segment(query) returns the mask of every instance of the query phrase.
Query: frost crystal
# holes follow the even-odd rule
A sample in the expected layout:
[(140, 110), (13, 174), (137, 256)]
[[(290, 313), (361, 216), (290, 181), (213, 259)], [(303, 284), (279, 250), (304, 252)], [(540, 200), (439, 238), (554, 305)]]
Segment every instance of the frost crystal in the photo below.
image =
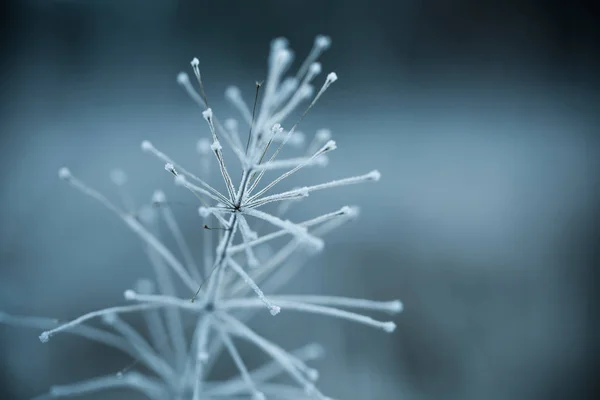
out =
[[(67, 168), (59, 169), (59, 177), (83, 193), (101, 203), (123, 221), (142, 241), (155, 275), (155, 281), (142, 280), (124, 293), (125, 300), (132, 303), (91, 312), (65, 323), (43, 318), (15, 317), (0, 312), (0, 322), (42, 329), (39, 339), (46, 343), (57, 333), (70, 333), (119, 349), (135, 359), (134, 364), (111, 375), (51, 388), (48, 397), (68, 397), (113, 388), (127, 388), (141, 392), (153, 399), (232, 399), (245, 395), (255, 399), (328, 399), (315, 386), (319, 373), (305, 363), (320, 356), (322, 352), (316, 343), (296, 351), (289, 351), (251, 330), (247, 320), (252, 313), (239, 314), (239, 310), (266, 309), (274, 316), (282, 312), (302, 312), (352, 321), (390, 332), (397, 328), (394, 322), (374, 319), (357, 311), (400, 312), (403, 305), (397, 300), (384, 302), (342, 297), (305, 295), (272, 295), (291, 279), (301, 265), (293, 255), (314, 253), (324, 247), (323, 235), (358, 216), (358, 208), (349, 206), (300, 222), (289, 221), (284, 215), (292, 205), (316, 191), (379, 180), (381, 174), (375, 170), (362, 175), (285, 190), (278, 190), (284, 180), (304, 168), (328, 165), (327, 153), (337, 149), (328, 129), (318, 130), (304, 153), (293, 158), (276, 159), (285, 145), (303, 145), (305, 136), (295, 129), (338, 76), (330, 72), (316, 94), (312, 83), (323, 68), (316, 60), (332, 43), (327, 36), (318, 36), (311, 51), (293, 77), (283, 77), (294, 59), (285, 39), (279, 38), (272, 42), (267, 76), (264, 83), (257, 83), (252, 107), (246, 104), (239, 89), (233, 86), (226, 90), (225, 96), (238, 110), (249, 127), (247, 136), (242, 135), (237, 121), (229, 117), (223, 125), (208, 104), (197, 57), (190, 62), (200, 91), (195, 90), (186, 72), (178, 74), (177, 81), (200, 107), (211, 137), (199, 139), (196, 148), (202, 160), (203, 173), (196, 175), (159, 150), (149, 141), (142, 141), (141, 150), (155, 156), (172, 176), (176, 185), (191, 192), (200, 203), (198, 221), (205, 229), (201, 247), (203, 258), (200, 264), (194, 258), (197, 248), (190, 248), (180, 229), (164, 191), (155, 191), (150, 205), (136, 210), (131, 199), (124, 192), (127, 180), (124, 172), (115, 169), (110, 176), (122, 195), (123, 207), (118, 206), (106, 197), (73, 176)], [(255, 370), (248, 370), (236, 347), (235, 339), (247, 341), (268, 355), (273, 361)], [(239, 377), (224, 381), (209, 381), (212, 364), (226, 351), (240, 372)], [(236, 184), (225, 160), (221, 140), (230, 148), (242, 167), (240, 182)], [(222, 192), (209, 184), (208, 157), (215, 157), (226, 190)], [(143, 313), (150, 337), (144, 337), (121, 317), (133, 312)], [(176, 252), (169, 249), (160, 239), (158, 221), (163, 222), (177, 246)], [(296, 122), (286, 127), (286, 119), (307, 99), (309, 104)], [(287, 374), (295, 385), (274, 384), (272, 380), (281, 374)], [(88, 325), (88, 321), (99, 317), (104, 324), (103, 329)], [(174, 279), (181, 281), (188, 292), (178, 294)], [(194, 324), (193, 332), (186, 332), (185, 320)], [(284, 171), (267, 181), (266, 173)], [(263, 225), (272, 227), (264, 233)], [(282, 245), (278, 239), (288, 238)], [(134, 371), (138, 364), (144, 368)]]

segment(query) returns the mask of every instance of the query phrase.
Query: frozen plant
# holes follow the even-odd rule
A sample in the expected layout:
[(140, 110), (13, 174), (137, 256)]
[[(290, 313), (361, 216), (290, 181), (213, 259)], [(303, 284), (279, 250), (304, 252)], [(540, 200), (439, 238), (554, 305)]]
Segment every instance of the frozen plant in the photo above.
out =
[[(356, 311), (399, 313), (403, 307), (399, 301), (380, 301), (330, 296), (273, 294), (293, 277), (308, 257), (324, 248), (323, 235), (357, 216), (358, 208), (347, 206), (302, 222), (293, 222), (285, 218), (286, 210), (316, 191), (379, 180), (378, 170), (357, 176), (275, 192), (286, 178), (303, 168), (326, 166), (327, 154), (337, 148), (328, 130), (318, 130), (301, 155), (286, 159), (277, 158), (284, 146), (302, 147), (307, 140), (297, 129), (298, 125), (338, 76), (331, 72), (315, 95), (312, 83), (322, 70), (317, 57), (331, 45), (328, 37), (318, 36), (311, 51), (294, 76), (283, 78), (293, 61), (293, 54), (282, 37), (273, 41), (268, 61), (268, 74), (264, 83), (257, 83), (252, 108), (243, 100), (239, 88), (229, 87), (225, 96), (239, 111), (244, 122), (249, 125), (247, 138), (241, 134), (236, 120), (229, 119), (221, 123), (209, 105), (204, 89), (198, 59), (194, 58), (191, 63), (199, 91), (195, 89), (187, 74), (181, 72), (176, 79), (201, 109), (210, 131), (210, 140), (200, 139), (196, 147), (203, 165), (198, 177), (146, 140), (140, 147), (160, 160), (177, 185), (194, 194), (199, 203), (198, 220), (205, 228), (202, 247), (203, 259), (200, 264), (193, 258), (198, 249), (190, 247), (177, 222), (164, 192), (156, 190), (149, 205), (137, 208), (126, 190), (127, 175), (116, 169), (110, 176), (121, 192), (123, 207), (119, 206), (75, 177), (67, 168), (60, 169), (59, 176), (73, 187), (102, 204), (118, 217), (141, 239), (155, 275), (155, 281), (141, 280), (123, 295), (129, 304), (94, 311), (65, 323), (45, 318), (17, 317), (0, 313), (0, 321), (42, 329), (40, 340), (45, 343), (57, 333), (70, 333), (119, 349), (137, 361), (114, 375), (93, 378), (82, 382), (54, 387), (40, 398), (70, 397), (96, 391), (123, 387), (137, 390), (154, 399), (317, 399), (328, 399), (317, 388), (318, 371), (306, 363), (323, 353), (318, 343), (290, 352), (255, 332), (247, 323), (254, 313), (266, 309), (274, 316), (281, 312), (302, 312), (348, 320), (390, 332), (395, 330), (394, 322), (377, 320)], [(249, 342), (270, 357), (271, 362), (252, 371), (247, 368), (236, 347), (237, 340)], [(225, 381), (208, 380), (213, 363), (224, 352), (228, 353), (239, 371), (239, 376)], [(221, 140), (229, 146), (241, 166), (239, 185), (235, 183), (224, 155)], [(142, 312), (150, 335), (147, 339), (123, 319), (124, 314)], [(226, 190), (220, 192), (210, 182), (209, 153), (214, 154)], [(300, 118), (286, 130), (282, 124), (302, 102), (309, 102)], [(172, 252), (160, 239), (160, 228), (164, 224), (179, 248)], [(278, 383), (273, 379), (286, 373), (294, 384)], [(90, 325), (95, 317), (103, 322), (102, 326)], [(267, 181), (265, 177), (274, 172), (276, 177)], [(187, 292), (179, 293), (178, 287), (186, 288)]]

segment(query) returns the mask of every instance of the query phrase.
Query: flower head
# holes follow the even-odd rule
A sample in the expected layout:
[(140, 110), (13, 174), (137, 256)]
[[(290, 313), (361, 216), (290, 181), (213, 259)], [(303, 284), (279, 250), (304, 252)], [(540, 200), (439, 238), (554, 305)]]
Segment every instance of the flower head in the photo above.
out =
[[(398, 300), (383, 302), (343, 297), (304, 295), (271, 295), (294, 276), (305, 258), (324, 248), (323, 234), (357, 217), (358, 207), (347, 206), (301, 222), (293, 221), (285, 217), (287, 210), (299, 201), (321, 190), (379, 180), (380, 174), (376, 170), (361, 175), (289, 189), (280, 189), (286, 179), (303, 168), (322, 167), (328, 164), (327, 154), (338, 148), (329, 130), (319, 130), (301, 155), (283, 160), (279, 156), (283, 147), (303, 145), (305, 136), (296, 128), (338, 77), (331, 71), (316, 92), (313, 83), (323, 69), (317, 57), (331, 45), (328, 37), (318, 35), (313, 48), (294, 76), (284, 77), (294, 58), (285, 38), (272, 41), (267, 78), (264, 83), (257, 82), (252, 106), (246, 104), (239, 89), (230, 86), (225, 94), (248, 125), (248, 136), (241, 135), (238, 122), (231, 118), (222, 123), (208, 103), (203, 84), (199, 61), (196, 57), (190, 62), (198, 85), (197, 91), (186, 73), (179, 73), (177, 81), (200, 107), (211, 138), (201, 138), (196, 147), (205, 165), (201, 174), (194, 174), (146, 140), (142, 142), (141, 149), (159, 159), (178, 186), (192, 193), (198, 201), (198, 222), (205, 227), (202, 263), (197, 261), (171, 210), (169, 201), (164, 191), (155, 191), (149, 205), (137, 209), (126, 191), (127, 176), (120, 170), (110, 174), (123, 199), (123, 206), (119, 206), (77, 178), (66, 168), (59, 169), (59, 177), (86, 195), (98, 201), (122, 220), (143, 241), (156, 281), (142, 280), (124, 294), (125, 300), (132, 303), (91, 312), (65, 323), (47, 319), (19, 317), (0, 314), (0, 321), (43, 329), (39, 339), (44, 343), (60, 332), (75, 334), (120, 349), (135, 358), (135, 363), (114, 375), (95, 378), (80, 383), (52, 388), (49, 397), (63, 397), (116, 387), (127, 387), (141, 391), (151, 398), (231, 398), (248, 393), (253, 399), (310, 397), (317, 399), (327, 399), (315, 386), (319, 372), (305, 364), (323, 352), (315, 344), (291, 353), (253, 330), (246, 324), (251, 313), (241, 311), (268, 309), (273, 317), (282, 312), (304, 312), (348, 320), (390, 332), (396, 328), (394, 322), (377, 320), (353, 310), (399, 313), (403, 306)], [(255, 370), (248, 370), (236, 347), (234, 339), (247, 341), (266, 353), (273, 361)], [(239, 377), (219, 382), (208, 381), (209, 370), (223, 349), (229, 354), (239, 371)], [(142, 312), (151, 337), (145, 338), (121, 317), (130, 312)], [(218, 191), (210, 181), (207, 159), (214, 156), (226, 191)], [(223, 152), (223, 144), (230, 147), (241, 166), (239, 182), (235, 180)], [(163, 222), (177, 245), (176, 251), (169, 249), (160, 238), (159, 220)], [(272, 384), (272, 379), (283, 373), (289, 375), (296, 385)], [(286, 119), (306, 102), (301, 117), (289, 125)], [(94, 318), (100, 318), (105, 327), (97, 328), (87, 324)], [(266, 171), (284, 171), (267, 182)], [(174, 278), (180, 281), (188, 292), (178, 293)], [(279, 238), (289, 238), (285, 246), (272, 246)], [(132, 371), (137, 364), (145, 365), (146, 373)], [(193, 329), (189, 330), (185, 322), (192, 322)]]

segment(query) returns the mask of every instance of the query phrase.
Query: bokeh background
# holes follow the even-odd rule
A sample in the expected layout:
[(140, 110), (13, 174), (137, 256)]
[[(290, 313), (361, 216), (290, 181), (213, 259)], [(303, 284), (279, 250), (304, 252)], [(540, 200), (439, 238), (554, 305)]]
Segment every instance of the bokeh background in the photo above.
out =
[[(255, 80), (264, 79), (270, 39), (287, 36), (299, 60), (309, 51), (315, 34), (330, 34), (334, 45), (322, 58), (325, 71), (335, 70), (340, 78), (305, 121), (301, 129), (308, 134), (323, 126), (332, 129), (339, 148), (327, 169), (306, 171), (296, 181), (308, 183), (380, 169), (381, 183), (310, 196), (297, 215), (306, 217), (350, 203), (362, 206), (361, 220), (330, 236), (325, 253), (310, 261), (288, 290), (295, 293), (325, 293), (382, 299), (401, 298), (406, 306), (393, 335), (325, 318), (283, 314), (277, 327), (259, 317), (255, 326), (289, 348), (317, 340), (327, 347), (326, 359), (319, 361), (322, 391), (338, 399), (593, 399), (598, 329), (595, 307), (599, 234), (600, 162), (597, 16), (580, 1), (395, 0), (391, 1), (203, 0), (5, 0), (2, 4), (0, 144), (2, 151), (0, 174), (0, 309), (16, 314), (50, 316), (67, 319), (96, 308), (123, 302), (122, 294), (138, 277), (151, 276), (138, 240), (101, 207), (58, 181), (57, 168), (67, 164), (79, 177), (111, 196), (117, 196), (107, 176), (117, 166), (129, 172), (131, 190), (138, 203), (148, 201), (153, 190), (162, 187), (170, 197), (193, 204), (193, 200), (176, 188), (159, 163), (139, 151), (140, 140), (149, 139), (182, 162), (193, 165), (195, 139), (209, 134), (199, 112), (174, 81), (194, 55), (200, 58), (208, 96), (221, 115), (236, 115), (222, 97), (227, 85), (237, 84), (250, 99)], [(0, 399), (27, 399), (54, 385), (120, 370), (130, 359), (66, 334), (41, 345), (35, 331), (0, 326)], [(189, 206), (176, 211), (188, 236), (202, 234)], [(225, 361), (215, 372), (226, 378), (234, 369)], [(120, 391), (89, 398), (134, 398)]]

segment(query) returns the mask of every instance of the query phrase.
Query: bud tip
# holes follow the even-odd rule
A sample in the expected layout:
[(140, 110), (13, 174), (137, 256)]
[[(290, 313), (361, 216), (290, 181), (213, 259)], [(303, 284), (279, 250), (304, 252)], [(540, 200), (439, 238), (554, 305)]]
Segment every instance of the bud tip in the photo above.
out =
[(390, 333), (394, 332), (396, 328), (396, 324), (393, 322), (389, 321), (382, 324), (383, 330), (389, 333)]
[(377, 170), (374, 170), (368, 174), (368, 178), (375, 181), (379, 181), (381, 177), (381, 173)]
[(217, 140), (216, 140), (211, 144), (210, 148), (214, 151), (217, 151), (222, 150), (222, 147), (219, 141)]
[(336, 149), (337, 147), (336, 142), (333, 140), (329, 140), (325, 145), (323, 149), (325, 151), (331, 151)]
[(47, 343), (49, 340), (50, 336), (49, 332), (45, 331), (46, 332), (42, 332), (39, 336), (39, 340), (43, 343)]
[(180, 84), (185, 84), (189, 82), (189, 78), (188, 74), (184, 72), (180, 72), (177, 76), (177, 82)]
[(315, 45), (320, 48), (324, 50), (330, 47), (331, 43), (331, 38), (325, 35), (317, 35), (315, 39)]
[(63, 167), (59, 169), (58, 174), (59, 178), (65, 180), (69, 179), (72, 177), (71, 173), (69, 169), (65, 167)]
[(159, 204), (165, 203), (166, 201), (166, 196), (164, 192), (160, 190), (157, 190), (153, 193), (152, 198), (152, 203)]
[(211, 108), (206, 108), (208, 109), (204, 110), (202, 114), (205, 120), (209, 121), (213, 117), (212, 110)]
[(141, 149), (144, 151), (149, 151), (153, 149), (153, 146), (150, 141), (146, 140), (143, 140), (141, 144)]
[(210, 144), (209, 140), (205, 138), (202, 138), (197, 141), (196, 149), (199, 154), (204, 155), (208, 154), (210, 150)]
[(390, 302), (390, 311), (394, 313), (399, 313), (403, 311), (403, 303), (399, 300), (395, 300)]
[(169, 162), (167, 162), (166, 164), (165, 162), (164, 169), (167, 171), (173, 173), (175, 172), (175, 168), (173, 164)]
[(275, 316), (280, 313), (281, 309), (279, 306), (273, 305), (269, 307), (269, 310), (272, 316)]
[(209, 215), (210, 217), (210, 212), (208, 208), (202, 206), (198, 208), (199, 215), (204, 218), (207, 218)]
[(226, 89), (225, 94), (225, 96), (230, 99), (236, 99), (236, 100), (241, 97), (241, 93), (240, 89), (236, 86), (230, 86)]
[(313, 76), (319, 74), (322, 70), (322, 68), (321, 63), (317, 62), (315, 62), (310, 65), (310, 72)]
[(318, 140), (322, 141), (326, 141), (330, 139), (331, 137), (331, 131), (328, 129), (320, 129), (316, 132), (316, 136)]
[(125, 172), (123, 170), (119, 169), (114, 169), (110, 171), (110, 178), (113, 183), (118, 186), (122, 186), (126, 184), (127, 180), (127, 176)]

